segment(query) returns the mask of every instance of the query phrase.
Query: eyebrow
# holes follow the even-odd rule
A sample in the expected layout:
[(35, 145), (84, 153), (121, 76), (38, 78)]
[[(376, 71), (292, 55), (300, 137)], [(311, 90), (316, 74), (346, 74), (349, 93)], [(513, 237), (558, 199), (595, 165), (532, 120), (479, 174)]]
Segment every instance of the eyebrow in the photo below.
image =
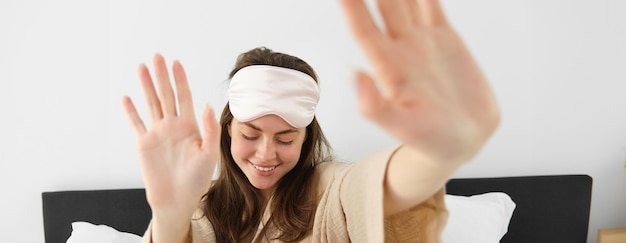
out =
[[(296, 128), (291, 128), (286, 130), (280, 131), (274, 134), (279, 135), (291, 133), (299, 133), (299, 130), (295, 129)], [(243, 124), (257, 131), (261, 131), (262, 133), (262, 129), (248, 122), (240, 122), (240, 124)]]

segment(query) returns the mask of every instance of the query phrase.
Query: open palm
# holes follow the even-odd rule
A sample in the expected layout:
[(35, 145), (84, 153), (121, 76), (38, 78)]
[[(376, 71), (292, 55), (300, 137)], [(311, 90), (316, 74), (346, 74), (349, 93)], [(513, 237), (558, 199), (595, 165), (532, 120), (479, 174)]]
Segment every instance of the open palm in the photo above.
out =
[(358, 72), (359, 104), (361, 112), (403, 143), (418, 149), (428, 156), (440, 161), (453, 161), (466, 160), (477, 153), (499, 123), (499, 111), (489, 86), (481, 71), (459, 36), (448, 23), (439, 2), (435, 0), (379, 0), (378, 5), (385, 24), (384, 31), (376, 25), (363, 0), (341, 0), (350, 27), (375, 70), (381, 89), (378, 89), (372, 77), (364, 72)]
[(219, 139), (220, 129), (210, 108), (205, 109), (203, 116), (205, 132), (204, 139), (201, 135), (195, 118), (191, 95), (182, 65), (178, 62), (173, 62), (173, 74), (176, 85), (179, 108), (179, 113), (176, 107), (176, 99), (170, 83), (169, 75), (163, 57), (157, 53), (154, 58), (154, 65), (159, 91), (158, 96), (146, 65), (139, 66), (139, 75), (150, 112), (152, 126), (148, 131), (137, 113), (134, 105), (129, 97), (124, 97), (123, 103), (127, 115), (137, 135), (139, 157), (148, 201), (153, 210), (177, 208), (190, 214), (197, 208), (199, 200), (209, 187), (217, 159), (219, 155)]

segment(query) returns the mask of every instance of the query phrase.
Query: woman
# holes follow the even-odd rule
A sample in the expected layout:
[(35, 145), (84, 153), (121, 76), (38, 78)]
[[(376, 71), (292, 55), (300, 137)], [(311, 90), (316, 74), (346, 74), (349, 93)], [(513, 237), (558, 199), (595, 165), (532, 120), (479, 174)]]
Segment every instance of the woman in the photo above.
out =
[[(386, 27), (383, 31), (376, 26), (363, 0), (341, 0), (350, 27), (374, 67), (381, 91), (371, 76), (363, 72), (357, 73), (358, 102), (361, 113), (384, 129), (403, 144), (400, 148), (371, 155), (363, 162), (354, 164), (327, 162), (327, 144), (314, 118), (314, 112), (318, 97), (315, 73), (306, 63), (294, 57), (264, 49), (256, 49), (242, 55), (231, 75), (228, 104), (222, 112), (221, 126), (216, 123), (212, 108), (207, 107), (203, 113), (204, 135), (200, 135), (193, 111), (191, 96), (182, 65), (178, 62), (173, 63), (173, 74), (178, 94), (173, 92), (163, 58), (156, 54), (154, 61), (158, 95), (146, 67), (140, 66), (140, 77), (152, 119), (152, 128), (146, 130), (129, 97), (124, 97), (124, 107), (137, 134), (140, 160), (148, 200), (153, 212), (151, 224), (143, 240), (147, 242), (268, 242), (277, 241), (306, 242), (379, 242), (384, 241), (438, 242), (447, 215), (442, 201), (444, 184), (457, 168), (477, 154), (499, 123), (499, 112), (492, 93), (480, 70), (456, 33), (448, 24), (439, 3), (435, 0), (377, 1)], [(213, 184), (210, 180), (219, 157), (221, 162), (220, 178)]]

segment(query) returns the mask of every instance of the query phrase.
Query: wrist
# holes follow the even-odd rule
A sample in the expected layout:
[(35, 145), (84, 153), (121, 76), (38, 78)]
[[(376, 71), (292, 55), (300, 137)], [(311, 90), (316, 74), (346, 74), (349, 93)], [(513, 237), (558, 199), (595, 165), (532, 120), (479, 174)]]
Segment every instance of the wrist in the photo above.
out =
[(190, 242), (191, 236), (191, 216), (189, 217), (183, 216), (173, 217), (169, 215), (165, 215), (153, 213), (152, 220), (152, 236), (153, 242)]

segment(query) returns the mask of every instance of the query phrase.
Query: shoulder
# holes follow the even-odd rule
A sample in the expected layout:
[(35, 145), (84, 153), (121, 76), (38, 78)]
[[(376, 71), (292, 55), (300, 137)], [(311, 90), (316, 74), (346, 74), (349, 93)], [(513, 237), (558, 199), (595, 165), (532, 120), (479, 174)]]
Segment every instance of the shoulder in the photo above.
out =
[(355, 163), (349, 162), (348, 162), (333, 160), (334, 161), (330, 161), (322, 162), (320, 163), (315, 166), (315, 170), (316, 172), (335, 171), (339, 169), (343, 169), (348, 168), (354, 164)]
[(324, 178), (331, 177), (335, 177), (339, 175), (345, 175), (349, 172), (354, 169), (359, 170), (374, 171), (378, 172), (381, 171), (385, 171), (387, 164), (397, 149), (398, 148), (390, 148), (370, 153), (363, 157), (360, 161), (356, 162), (350, 162), (340, 161), (334, 160), (320, 163), (315, 166), (315, 173)]
[(316, 174), (317, 174), (321, 177), (333, 177), (346, 172), (355, 164), (351, 162), (335, 161), (326, 161), (328, 162), (323, 162), (316, 165), (314, 170)]
[(342, 179), (354, 165), (354, 163), (338, 161), (328, 161), (317, 164), (314, 168), (314, 174), (315, 180), (319, 188), (323, 190), (329, 186), (330, 184), (338, 182), (342, 180)]

